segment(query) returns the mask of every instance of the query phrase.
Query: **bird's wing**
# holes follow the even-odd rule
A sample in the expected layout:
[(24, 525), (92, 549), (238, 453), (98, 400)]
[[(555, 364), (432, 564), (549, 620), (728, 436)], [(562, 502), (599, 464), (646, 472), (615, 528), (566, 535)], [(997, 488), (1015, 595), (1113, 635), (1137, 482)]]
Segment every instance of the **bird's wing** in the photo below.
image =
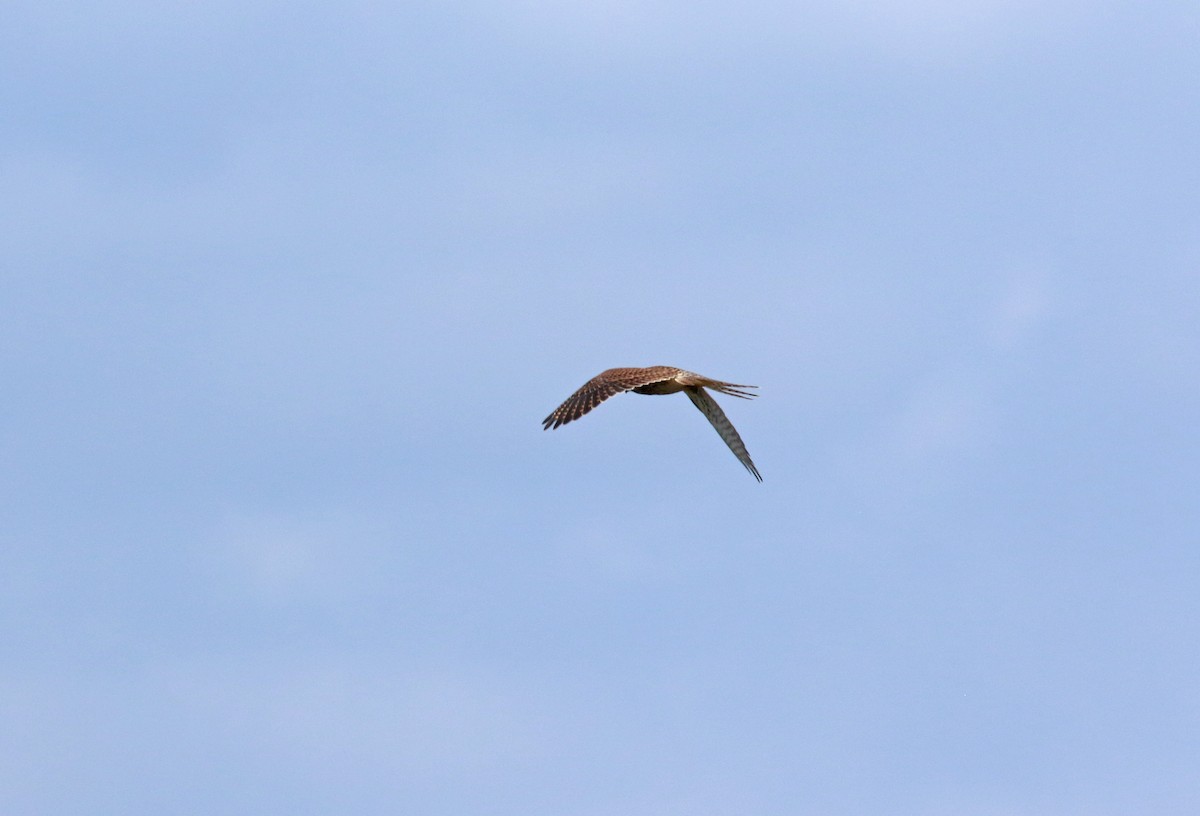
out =
[(761, 482), (762, 478), (755, 466), (740, 436), (716, 401), (701, 387), (689, 387), (683, 389), (694, 404), (705, 416), (738, 459), (755, 478)]
[(675, 377), (679, 370), (664, 366), (645, 368), (618, 368), (606, 370), (583, 385), (543, 421), (544, 430), (558, 427), (581, 417), (613, 395), (658, 382), (669, 380)]

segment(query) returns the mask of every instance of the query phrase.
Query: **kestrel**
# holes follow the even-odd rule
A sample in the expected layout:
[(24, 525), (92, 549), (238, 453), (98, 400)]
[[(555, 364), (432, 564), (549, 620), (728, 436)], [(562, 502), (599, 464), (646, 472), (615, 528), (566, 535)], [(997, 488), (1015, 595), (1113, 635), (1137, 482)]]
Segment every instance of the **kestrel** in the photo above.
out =
[(544, 430), (555, 428), (582, 417), (602, 402), (615, 394), (629, 391), (647, 395), (665, 395), (683, 391), (709, 421), (737, 458), (758, 481), (763, 481), (741, 438), (718, 404), (704, 388), (711, 388), (723, 394), (749, 399), (758, 395), (738, 389), (758, 388), (754, 386), (733, 384), (715, 380), (682, 369), (665, 366), (654, 366), (645, 368), (615, 368), (607, 370), (588, 381), (543, 421)]

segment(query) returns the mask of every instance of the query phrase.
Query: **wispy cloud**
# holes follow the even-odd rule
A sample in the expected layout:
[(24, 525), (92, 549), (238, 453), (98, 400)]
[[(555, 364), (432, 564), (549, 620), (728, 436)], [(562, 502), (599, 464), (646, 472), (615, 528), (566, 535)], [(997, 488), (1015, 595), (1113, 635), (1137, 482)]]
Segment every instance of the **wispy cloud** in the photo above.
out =
[(1032, 267), (1016, 271), (991, 306), (985, 327), (985, 336), (998, 351), (1011, 350), (1032, 334), (1050, 315), (1052, 293), (1048, 270)]
[[(1076, 4), (1063, 1), (1041, 4), (995, 0), (924, 0), (920, 3), (901, 0), (807, 3), (802, 5), (773, 2), (735, 4), (722, 2), (686, 3), (676, 1), (556, 4), (539, 0), (527, 0), (482, 10), (491, 17), (521, 22), (507, 31), (512, 36), (519, 31), (536, 32), (544, 48), (585, 41), (603, 43), (626, 53), (640, 53), (652, 48), (676, 53), (722, 45), (726, 51), (755, 46), (769, 51), (807, 52), (811, 54), (856, 52), (916, 63), (938, 63), (973, 59), (998, 46), (1062, 29), (1065, 23), (1085, 12)], [(612, 59), (600, 50), (592, 53), (595, 58)]]
[(1053, 286), (1049, 272), (1037, 266), (1022, 267), (1001, 276), (998, 287), (978, 308), (972, 332), (965, 333), (957, 344), (934, 351), (909, 371), (907, 384), (896, 393), (890, 406), (879, 411), (877, 428), (849, 458), (853, 470), (869, 480), (880, 479), (906, 492), (911, 486), (909, 479), (920, 475), (945, 479), (961, 464), (973, 458), (991, 456), (1003, 418), (1003, 388), (1012, 375), (1010, 363), (1054, 314)]
[(367, 569), (370, 555), (389, 538), (368, 515), (335, 507), (298, 513), (262, 512), (243, 512), (224, 519), (208, 540), (203, 541), (198, 555), (201, 571), (215, 597), (228, 597), (266, 606), (336, 602), (362, 593), (371, 579)]

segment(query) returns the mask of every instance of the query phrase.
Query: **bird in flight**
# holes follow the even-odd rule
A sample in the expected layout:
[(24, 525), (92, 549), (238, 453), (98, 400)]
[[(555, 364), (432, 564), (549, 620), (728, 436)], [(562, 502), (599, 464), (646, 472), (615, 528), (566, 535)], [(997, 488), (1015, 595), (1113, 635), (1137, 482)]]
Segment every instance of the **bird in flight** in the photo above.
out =
[(604, 371), (584, 384), (543, 421), (544, 430), (553, 429), (579, 418), (613, 395), (629, 391), (647, 395), (665, 395), (683, 391), (709, 421), (737, 458), (758, 481), (762, 479), (739, 435), (718, 404), (705, 389), (710, 388), (724, 394), (749, 399), (758, 395), (740, 389), (758, 388), (754, 386), (733, 384), (715, 380), (682, 369), (665, 366), (653, 366), (644, 368), (615, 368)]

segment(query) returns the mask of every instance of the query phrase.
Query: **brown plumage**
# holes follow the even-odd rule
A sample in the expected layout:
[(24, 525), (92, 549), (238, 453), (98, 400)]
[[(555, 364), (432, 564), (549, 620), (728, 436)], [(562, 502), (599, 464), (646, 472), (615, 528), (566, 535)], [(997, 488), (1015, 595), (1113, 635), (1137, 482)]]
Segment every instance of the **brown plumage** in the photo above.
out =
[(555, 428), (580, 418), (611, 396), (628, 391), (650, 395), (664, 395), (683, 391), (709, 421), (746, 469), (761, 482), (762, 478), (752, 461), (739, 435), (720, 407), (705, 389), (709, 388), (724, 394), (749, 399), (758, 395), (743, 390), (757, 386), (733, 384), (715, 380), (682, 369), (665, 366), (654, 366), (645, 368), (616, 368), (607, 370), (588, 381), (543, 421), (544, 430)]

